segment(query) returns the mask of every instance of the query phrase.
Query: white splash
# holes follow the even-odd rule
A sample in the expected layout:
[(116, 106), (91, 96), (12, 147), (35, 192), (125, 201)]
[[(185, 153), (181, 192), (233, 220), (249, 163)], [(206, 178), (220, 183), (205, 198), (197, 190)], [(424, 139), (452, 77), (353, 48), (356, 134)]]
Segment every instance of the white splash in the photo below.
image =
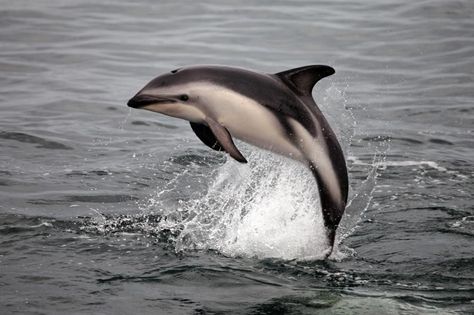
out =
[(252, 147), (248, 159), (250, 163), (245, 166), (229, 160), (218, 169), (216, 178), (205, 196), (188, 205), (192, 218), (186, 223), (177, 243), (177, 249), (182, 250), (190, 247), (202, 249), (215, 249), (227, 255), (236, 256), (276, 257), (286, 259), (314, 257), (322, 257), (327, 247), (316, 183), (309, 170), (299, 163)]

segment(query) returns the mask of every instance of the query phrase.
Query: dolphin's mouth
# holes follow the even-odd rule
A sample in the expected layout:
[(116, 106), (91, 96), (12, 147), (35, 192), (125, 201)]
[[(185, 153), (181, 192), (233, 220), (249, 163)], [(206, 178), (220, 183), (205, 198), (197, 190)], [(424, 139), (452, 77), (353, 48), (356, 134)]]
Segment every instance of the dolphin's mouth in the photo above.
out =
[(134, 108), (141, 108), (151, 104), (168, 103), (172, 103), (177, 102), (173, 99), (159, 96), (155, 96), (149, 95), (143, 94), (145, 95), (137, 95), (130, 99), (127, 103), (128, 106)]

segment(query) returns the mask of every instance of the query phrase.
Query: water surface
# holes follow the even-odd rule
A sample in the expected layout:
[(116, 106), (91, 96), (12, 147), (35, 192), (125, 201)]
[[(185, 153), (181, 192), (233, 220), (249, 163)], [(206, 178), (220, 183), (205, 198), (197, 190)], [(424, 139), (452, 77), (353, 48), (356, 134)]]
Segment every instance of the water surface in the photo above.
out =
[[(470, 1), (384, 1), (199, 1), (137, 1), (132, 3), (105, 1), (1, 1), (0, 14), (0, 310), (6, 314), (395, 314), (448, 314), (473, 312), (474, 288), (473, 128), (474, 118), (474, 3)], [(340, 246), (330, 260), (313, 260), (324, 248), (316, 190), (310, 174), (298, 164), (240, 143), (250, 165), (241, 165), (199, 143), (187, 122), (126, 108), (126, 101), (154, 76), (190, 64), (227, 64), (270, 73), (308, 64), (327, 64), (336, 68), (336, 74), (318, 83), (313, 95), (341, 139), (350, 168), (351, 202), (338, 235)]]

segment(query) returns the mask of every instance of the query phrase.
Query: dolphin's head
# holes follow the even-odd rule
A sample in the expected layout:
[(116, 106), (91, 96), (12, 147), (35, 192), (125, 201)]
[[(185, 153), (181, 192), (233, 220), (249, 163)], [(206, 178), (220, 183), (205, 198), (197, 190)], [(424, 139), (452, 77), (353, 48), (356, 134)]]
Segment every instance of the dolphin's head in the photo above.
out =
[(199, 80), (196, 71), (184, 69), (177, 69), (159, 76), (152, 80), (133, 97), (127, 103), (128, 107), (143, 109), (160, 113), (170, 116), (185, 119), (191, 121), (200, 121), (203, 117), (199, 104), (201, 100), (199, 93), (196, 89), (196, 84)]

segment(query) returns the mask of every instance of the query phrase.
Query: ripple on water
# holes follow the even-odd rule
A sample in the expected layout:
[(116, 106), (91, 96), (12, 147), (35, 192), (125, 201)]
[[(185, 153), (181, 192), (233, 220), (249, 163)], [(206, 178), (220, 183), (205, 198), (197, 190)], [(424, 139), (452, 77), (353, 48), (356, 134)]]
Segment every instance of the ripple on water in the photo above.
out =
[(73, 148), (63, 144), (59, 142), (49, 140), (36, 136), (21, 132), (10, 132), (2, 131), (0, 134), (0, 139), (11, 140), (16, 141), (22, 143), (27, 143), (36, 145), (37, 148), (49, 149), (54, 150), (72, 150)]

